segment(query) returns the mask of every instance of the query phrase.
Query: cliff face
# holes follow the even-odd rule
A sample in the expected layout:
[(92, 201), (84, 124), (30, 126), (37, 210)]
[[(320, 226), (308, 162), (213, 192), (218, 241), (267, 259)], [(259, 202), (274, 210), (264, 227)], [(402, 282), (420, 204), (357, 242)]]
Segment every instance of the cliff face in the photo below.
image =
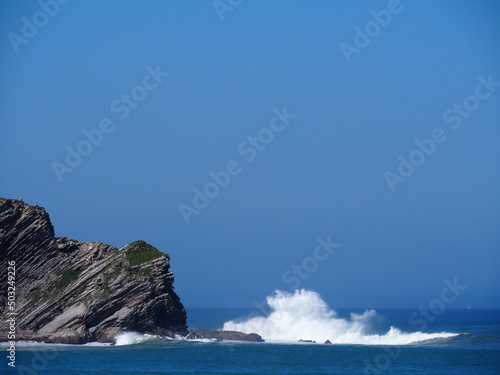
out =
[(9, 261), (15, 261), (16, 273), (16, 340), (33, 340), (64, 343), (111, 342), (118, 332), (126, 330), (170, 336), (176, 334), (187, 335), (186, 312), (178, 297), (173, 290), (173, 275), (169, 270), (169, 256), (142, 241), (138, 241), (119, 249), (100, 243), (85, 243), (63, 237), (54, 237), (54, 230), (45, 208), (32, 206), (20, 201), (0, 198), (0, 284), (2, 288), (0, 295), (0, 337), (6, 337), (7, 277), (7, 266)]

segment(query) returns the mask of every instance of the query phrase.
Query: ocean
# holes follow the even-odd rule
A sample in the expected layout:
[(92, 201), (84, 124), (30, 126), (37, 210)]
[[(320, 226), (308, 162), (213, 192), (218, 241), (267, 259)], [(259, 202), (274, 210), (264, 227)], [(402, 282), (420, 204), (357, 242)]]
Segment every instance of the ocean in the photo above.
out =
[[(238, 328), (243, 331), (256, 331), (266, 339), (266, 343), (250, 343), (203, 340), (197, 341), (175, 340), (129, 332), (118, 336), (116, 345), (93, 344), (81, 345), (66, 345), (17, 342), (16, 369), (7, 366), (8, 359), (3, 355), (2, 374), (48, 374), (52, 375), (117, 374), (331, 374), (468, 374), (500, 374), (500, 309), (447, 309), (422, 312), (417, 309), (344, 309), (332, 310), (312, 293), (301, 297), (279, 296), (269, 299), (271, 310), (264, 316), (252, 309), (219, 309), (197, 308), (187, 309), (189, 328), (226, 329)], [(325, 337), (333, 344), (324, 344)], [(4, 354), (7, 346), (1, 343)], [(300, 338), (311, 342), (297, 342)], [(297, 303), (307, 303), (303, 307)]]

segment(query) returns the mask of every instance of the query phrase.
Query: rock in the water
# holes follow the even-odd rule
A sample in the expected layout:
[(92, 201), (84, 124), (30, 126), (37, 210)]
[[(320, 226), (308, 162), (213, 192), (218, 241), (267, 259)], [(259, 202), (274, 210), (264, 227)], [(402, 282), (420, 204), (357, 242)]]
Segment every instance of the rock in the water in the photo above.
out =
[(327, 339), (324, 343), (325, 344), (332, 344), (330, 340)]
[(233, 331), (212, 330), (200, 329), (196, 329), (194, 330), (189, 330), (189, 333), (186, 338), (189, 339), (205, 339), (226, 340), (241, 341), (260, 342), (264, 342), (261, 336), (255, 333), (246, 334), (241, 332)]
[[(0, 273), (0, 285), (7, 285), (7, 262), (15, 262), (15, 276), (17, 340), (32, 340), (64, 343), (111, 342), (118, 332), (127, 330), (173, 337), (174, 334), (187, 335), (186, 314), (178, 296), (173, 291), (174, 276), (169, 270), (169, 256), (143, 241), (137, 241), (120, 249), (101, 243), (86, 243), (63, 237), (56, 237), (47, 212), (41, 207), (28, 205), (22, 201), (0, 198), (0, 263), (5, 271)], [(7, 288), (3, 286), (0, 295), (0, 337), (6, 337)]]

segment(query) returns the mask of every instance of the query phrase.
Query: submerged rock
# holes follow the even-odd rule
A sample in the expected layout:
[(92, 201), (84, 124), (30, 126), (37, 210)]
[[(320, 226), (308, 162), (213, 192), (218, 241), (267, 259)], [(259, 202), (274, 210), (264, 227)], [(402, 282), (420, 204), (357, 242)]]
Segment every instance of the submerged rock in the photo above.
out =
[[(178, 297), (173, 290), (174, 275), (169, 271), (169, 256), (143, 241), (137, 241), (120, 249), (101, 243), (90, 243), (54, 236), (54, 229), (44, 208), (30, 205), (18, 200), (0, 198), (0, 263), (5, 271), (0, 273), (0, 286), (8, 285), (7, 262), (15, 262), (15, 284), (16, 340), (31, 340), (64, 343), (111, 342), (117, 333), (127, 330), (172, 337), (176, 334), (187, 335), (186, 312)], [(7, 337), (7, 288), (3, 286), (0, 295), (0, 337)]]

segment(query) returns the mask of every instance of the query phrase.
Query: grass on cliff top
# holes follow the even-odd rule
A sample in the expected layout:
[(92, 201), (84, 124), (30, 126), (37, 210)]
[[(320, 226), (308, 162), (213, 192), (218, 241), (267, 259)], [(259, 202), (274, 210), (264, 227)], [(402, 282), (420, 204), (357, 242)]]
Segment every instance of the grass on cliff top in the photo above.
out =
[(124, 249), (128, 262), (131, 267), (145, 263), (163, 256), (167, 256), (168, 259), (170, 255), (160, 252), (159, 250), (143, 241), (137, 241), (133, 243), (128, 245)]

